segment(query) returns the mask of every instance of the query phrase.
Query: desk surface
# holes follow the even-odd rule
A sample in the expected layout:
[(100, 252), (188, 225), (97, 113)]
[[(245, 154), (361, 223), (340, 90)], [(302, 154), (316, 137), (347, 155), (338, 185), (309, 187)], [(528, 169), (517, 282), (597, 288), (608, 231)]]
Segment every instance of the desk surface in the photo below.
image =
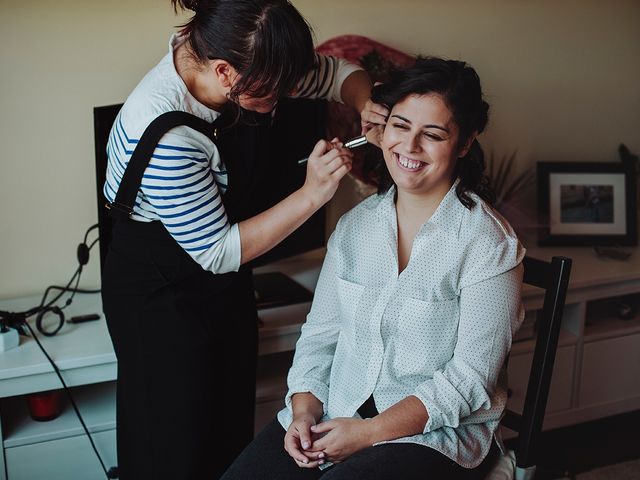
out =
[[(69, 385), (79, 385), (116, 379), (116, 359), (103, 316), (100, 320), (77, 324), (66, 323), (57, 335), (49, 338), (38, 334), (38, 338), (45, 349), (63, 373), (63, 377)], [(50, 363), (44, 355), (33, 338), (21, 336), (19, 347), (0, 354), (0, 397), (60, 388), (59, 382)], [(102, 312), (100, 294), (76, 294), (72, 304), (64, 310), (66, 319), (76, 315)], [(22, 311), (39, 304), (40, 296), (31, 296), (0, 302), (1, 309), (16, 311)], [(35, 332), (35, 320), (31, 319), (30, 324)]]
[[(554, 256), (564, 256), (572, 259), (572, 267), (566, 304), (640, 292), (640, 248), (627, 249), (633, 253), (627, 260), (621, 261), (599, 257), (591, 247), (531, 247), (527, 249), (527, 255), (548, 261)], [(526, 308), (539, 308), (541, 296), (540, 291), (531, 286), (525, 286), (523, 293), (523, 301)]]

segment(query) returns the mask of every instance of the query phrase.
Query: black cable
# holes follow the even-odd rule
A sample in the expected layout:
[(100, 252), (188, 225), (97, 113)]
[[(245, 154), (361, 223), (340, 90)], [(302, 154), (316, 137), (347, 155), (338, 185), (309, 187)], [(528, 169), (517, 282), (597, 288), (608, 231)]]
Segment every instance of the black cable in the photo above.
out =
[[(78, 284), (82, 271), (82, 266), (79, 266), (78, 268), (71, 278), (64, 290), (63, 290), (50, 302), (45, 306), (43, 306), (50, 290), (50, 286), (45, 292), (40, 306), (37, 310), (36, 325), (37, 330), (46, 336), (55, 336), (64, 324), (64, 315), (61, 311), (71, 304), (74, 293), (72, 295), (65, 303), (64, 307), (52, 306), (66, 291), (73, 291), (69, 287), (75, 279)], [(45, 330), (42, 324), (44, 317), (49, 312), (55, 313), (58, 317), (58, 325), (53, 330), (49, 331)]]
[[(72, 291), (72, 296), (68, 299), (64, 308), (69, 305), (78, 289), (79, 280), (83, 269), (83, 265), (86, 264), (86, 261), (82, 262), (79, 258), (79, 265), (72, 277), (65, 287), (49, 286), (44, 293), (40, 308), (42, 308), (51, 289), (57, 289), (61, 290), (60, 294), (53, 299), (45, 308), (48, 307), (54, 303), (63, 295), (65, 291)], [(88, 254), (93, 247), (99, 240), (97, 237), (87, 248), (87, 260), (88, 258)], [(76, 286), (72, 290), (69, 287), (75, 278), (76, 280)], [(79, 245), (86, 245), (86, 233), (85, 235), (85, 243)], [(95, 227), (95, 225), (87, 231), (88, 232)]]
[[(99, 228), (99, 224), (97, 223), (89, 227), (85, 233), (83, 243), (86, 244), (87, 242), (88, 235), (91, 231), (96, 229)], [(93, 242), (91, 246), (99, 239), (97, 237), (96, 240)], [(90, 246), (89, 249), (91, 248)]]
[[(23, 312), (17, 312), (16, 315), (24, 315), (28, 317), (38, 313), (43, 309), (47, 309), (61, 297), (64, 293), (68, 291), (72, 292), (72, 296), (67, 301), (63, 308), (66, 308), (71, 302), (76, 292), (85, 293), (80, 291), (77, 287), (83, 267), (82, 262), (78, 267), (65, 287), (53, 286), (49, 286), (45, 291), (39, 306), (30, 309)], [(47, 296), (52, 289), (60, 290), (60, 293), (46, 305), (45, 304)], [(96, 238), (87, 248), (87, 252), (89, 252), (97, 242), (100, 239)], [(99, 293), (100, 290), (87, 290), (86, 293)], [(97, 227), (97, 223), (89, 229), (85, 235), (85, 240), (89, 231)], [(69, 288), (72, 283), (77, 279), (76, 288)]]
[(19, 315), (24, 315), (28, 317), (38, 313), (43, 309), (50, 307), (54, 303), (63, 295), (65, 291), (68, 291), (69, 287), (76, 277), (81, 272), (82, 268), (79, 266), (74, 273), (69, 281), (66, 286), (61, 289), (61, 293), (52, 300), (45, 306), (46, 299), (49, 293), (51, 286), (46, 289), (39, 305), (28, 310), (21, 312), (15, 312)]
[(85, 294), (91, 294), (100, 293), (102, 289), (97, 289), (71, 288), (67, 288), (65, 287), (52, 285), (52, 286), (47, 287), (50, 289), (54, 289), (68, 291), (72, 291), (76, 293)]
[[(39, 306), (18, 314), (24, 314), (27, 318), (32, 315), (37, 314), (36, 321), (36, 329), (46, 336), (55, 336), (64, 324), (64, 314), (61, 312), (71, 304), (76, 293), (80, 291), (78, 287), (83, 267), (88, 261), (90, 251), (99, 240), (97, 237), (89, 246), (83, 243), (78, 246), (78, 259), (79, 265), (66, 286), (62, 287), (56, 286), (49, 286), (45, 291)], [(52, 330), (45, 330), (43, 326), (44, 315), (50, 312), (58, 315), (58, 325)], [(67, 299), (62, 307), (51, 306), (60, 299), (65, 292), (71, 292), (71, 296)], [(48, 304), (46, 300), (51, 290), (61, 290)], [(96, 224), (87, 230), (84, 237), (86, 242), (88, 233), (96, 227)], [(75, 281), (75, 285), (72, 289), (70, 286)], [(92, 292), (99, 292), (99, 290), (93, 290)]]

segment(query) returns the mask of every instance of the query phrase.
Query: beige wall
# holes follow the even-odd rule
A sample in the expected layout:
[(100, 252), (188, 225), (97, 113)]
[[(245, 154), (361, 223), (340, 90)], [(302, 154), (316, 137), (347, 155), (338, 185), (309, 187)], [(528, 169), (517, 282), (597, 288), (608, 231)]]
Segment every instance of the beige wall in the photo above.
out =
[[(483, 142), (487, 150), (503, 155), (516, 149), (523, 165), (540, 160), (615, 161), (621, 141), (640, 154), (640, 3), (635, 0), (528, 1), (500, 0), (473, 1), (383, 0), (293, 0), (314, 27), (319, 43), (337, 34), (353, 33), (367, 36), (410, 53), (436, 54), (467, 60), (478, 69), (492, 110), (492, 120)], [(49, 284), (62, 284), (75, 269), (75, 248), (87, 227), (96, 221), (93, 160), (92, 106), (121, 102), (141, 77), (166, 52), (168, 35), (180, 20), (174, 16), (167, 0), (59, 0), (27, 0), (0, 3), (0, 223), (0, 298), (40, 292)], [(93, 258), (82, 282), (87, 286), (98, 286), (97, 254)], [(334, 217), (347, 206), (349, 193), (343, 188), (338, 204), (333, 207)]]

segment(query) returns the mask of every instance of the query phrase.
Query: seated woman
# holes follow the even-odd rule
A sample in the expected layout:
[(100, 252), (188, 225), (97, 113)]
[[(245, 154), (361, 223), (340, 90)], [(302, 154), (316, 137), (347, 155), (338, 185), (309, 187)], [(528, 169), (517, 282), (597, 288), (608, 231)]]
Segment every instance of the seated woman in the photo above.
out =
[(479, 78), (473, 68), (463, 62), (424, 57), (383, 85), (376, 87), (372, 99), (391, 109), (379, 143), (383, 152), (378, 195), (372, 195), (341, 218), (330, 240), (310, 313), (302, 329), (289, 375), (285, 407), (226, 472), (223, 479), (432, 479), (483, 478), (498, 453), (494, 436), (507, 399), (506, 390), (499, 377), (514, 334), (524, 318), (521, 297), (523, 248), (509, 224), (489, 206), (491, 195), (485, 179), (483, 153), (476, 138), (487, 125), (488, 104), (483, 101)]

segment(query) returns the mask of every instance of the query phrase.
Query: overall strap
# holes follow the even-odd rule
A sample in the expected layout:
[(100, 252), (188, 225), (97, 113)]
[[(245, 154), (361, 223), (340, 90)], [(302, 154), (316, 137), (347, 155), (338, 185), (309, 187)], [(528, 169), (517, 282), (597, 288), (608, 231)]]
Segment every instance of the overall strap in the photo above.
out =
[(163, 135), (171, 129), (181, 125), (185, 125), (203, 134), (213, 141), (217, 138), (217, 130), (214, 125), (194, 115), (180, 111), (170, 111), (162, 114), (152, 121), (145, 130), (136, 147), (128, 163), (119, 186), (114, 202), (105, 204), (111, 217), (117, 219), (128, 219), (132, 214), (136, 197), (141, 185), (144, 172), (148, 165), (152, 155)]

